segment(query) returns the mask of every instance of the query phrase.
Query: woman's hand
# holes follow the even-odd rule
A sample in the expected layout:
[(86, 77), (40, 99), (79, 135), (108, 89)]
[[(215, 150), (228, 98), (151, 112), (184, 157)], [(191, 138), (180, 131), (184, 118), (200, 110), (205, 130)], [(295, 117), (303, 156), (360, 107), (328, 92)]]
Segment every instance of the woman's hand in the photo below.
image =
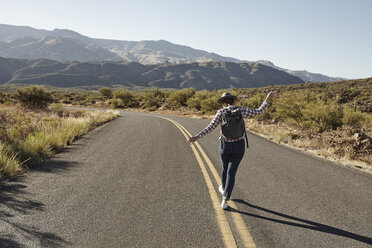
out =
[(266, 98), (267, 101), (269, 101), (273, 98), (277, 96), (277, 91), (273, 91), (269, 92), (269, 93)]
[(190, 145), (194, 143), (198, 138), (197, 136), (193, 136), (195, 137), (190, 137), (187, 142), (189, 145), (190, 143)]

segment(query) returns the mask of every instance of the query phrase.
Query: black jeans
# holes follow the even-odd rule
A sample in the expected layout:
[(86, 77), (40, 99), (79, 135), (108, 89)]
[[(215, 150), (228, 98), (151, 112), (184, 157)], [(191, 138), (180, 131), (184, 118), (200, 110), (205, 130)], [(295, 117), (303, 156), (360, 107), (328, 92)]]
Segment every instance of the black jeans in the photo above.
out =
[(242, 140), (231, 142), (220, 141), (219, 151), (222, 164), (222, 185), (225, 191), (224, 196), (222, 196), (229, 201), (234, 186), (235, 180), (235, 176), (240, 163), (244, 155), (245, 151), (245, 143), (243, 138)]

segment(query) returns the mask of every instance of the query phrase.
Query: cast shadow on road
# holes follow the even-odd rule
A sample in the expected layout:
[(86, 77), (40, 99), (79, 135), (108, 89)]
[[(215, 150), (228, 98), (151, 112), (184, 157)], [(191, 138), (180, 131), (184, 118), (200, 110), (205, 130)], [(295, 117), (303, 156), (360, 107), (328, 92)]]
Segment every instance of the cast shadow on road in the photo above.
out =
[[(59, 160), (58, 158), (54, 158), (46, 161), (42, 163), (33, 163), (29, 165), (31, 171), (47, 173), (55, 173), (55, 174), (68, 172), (69, 170), (70, 169), (76, 166), (76, 163), (71, 161)], [(61, 154), (67, 152), (74, 148), (64, 148), (64, 150), (58, 153)]]
[[(31, 223), (28, 225), (22, 223), (18, 223), (14, 218), (24, 215), (31, 215), (35, 213), (44, 211), (45, 205), (41, 202), (32, 199), (32, 195), (26, 191), (27, 187), (25, 180), (26, 175), (20, 175), (7, 180), (0, 181), (0, 247), (25, 247), (25, 245), (19, 242), (19, 238), (26, 240), (37, 240), (41, 247), (60, 247), (68, 245), (70, 244), (55, 233), (41, 231)], [(72, 162), (58, 161), (51, 159), (44, 163), (32, 166), (31, 171), (36, 171), (44, 173), (61, 173), (76, 165)]]
[(317, 231), (336, 235), (352, 239), (368, 244), (372, 244), (372, 238), (360, 235), (353, 233), (337, 228), (315, 222), (288, 215), (258, 206), (249, 203), (243, 200), (239, 199), (233, 199), (234, 202), (246, 205), (247, 206), (256, 209), (281, 217), (300, 222), (305, 223), (305, 224), (298, 223), (279, 219), (271, 218), (246, 212), (240, 211), (236, 209), (229, 207), (228, 211), (235, 212), (252, 217), (274, 222), (287, 225), (308, 229)]

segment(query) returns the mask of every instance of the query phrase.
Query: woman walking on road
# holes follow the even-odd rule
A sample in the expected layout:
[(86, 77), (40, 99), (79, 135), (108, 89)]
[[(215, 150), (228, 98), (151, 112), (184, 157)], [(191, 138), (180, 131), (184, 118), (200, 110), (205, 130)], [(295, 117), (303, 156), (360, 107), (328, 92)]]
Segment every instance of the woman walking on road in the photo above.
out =
[(224, 210), (228, 208), (227, 200), (229, 202), (235, 181), (235, 176), (239, 165), (245, 153), (245, 146), (244, 139), (246, 136), (244, 118), (249, 118), (263, 113), (267, 107), (270, 100), (277, 95), (277, 91), (269, 93), (261, 106), (257, 109), (253, 109), (235, 106), (234, 103), (237, 98), (229, 93), (223, 93), (221, 98), (216, 101), (224, 107), (218, 110), (214, 118), (207, 127), (196, 135), (190, 138), (186, 143), (191, 144), (201, 138), (215, 129), (219, 125), (221, 125), (219, 151), (222, 164), (222, 170), (221, 174), (222, 184), (219, 188), (220, 193), (224, 196), (221, 205)]

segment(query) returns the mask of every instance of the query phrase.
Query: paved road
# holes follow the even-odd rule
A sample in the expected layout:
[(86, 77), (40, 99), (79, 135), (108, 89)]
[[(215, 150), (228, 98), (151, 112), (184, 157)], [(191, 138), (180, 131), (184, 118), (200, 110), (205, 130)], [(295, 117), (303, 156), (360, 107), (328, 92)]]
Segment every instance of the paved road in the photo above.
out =
[[(47, 162), (34, 168), (24, 176), (17, 177), (0, 185), (0, 247), (224, 247), (226, 243), (223, 239), (220, 213), (213, 206), (211, 192), (192, 149), (186, 144), (184, 136), (172, 122), (148, 114), (128, 112), (122, 112), (121, 117), (87, 135)], [(233, 198), (234, 207), (225, 213), (237, 246), (244, 247), (244, 240), (239, 235), (239, 228), (235, 223), (235, 217), (240, 216), (249, 230), (257, 247), (370, 247), (372, 243), (372, 176), (367, 174), (327, 162), (272, 143), (250, 134), (250, 147), (239, 168)], [(198, 142), (219, 172), (220, 165), (217, 148), (218, 131), (213, 132)], [(206, 126), (208, 121), (169, 116), (194, 134)], [(214, 188), (218, 186), (212, 171), (208, 169)]]

